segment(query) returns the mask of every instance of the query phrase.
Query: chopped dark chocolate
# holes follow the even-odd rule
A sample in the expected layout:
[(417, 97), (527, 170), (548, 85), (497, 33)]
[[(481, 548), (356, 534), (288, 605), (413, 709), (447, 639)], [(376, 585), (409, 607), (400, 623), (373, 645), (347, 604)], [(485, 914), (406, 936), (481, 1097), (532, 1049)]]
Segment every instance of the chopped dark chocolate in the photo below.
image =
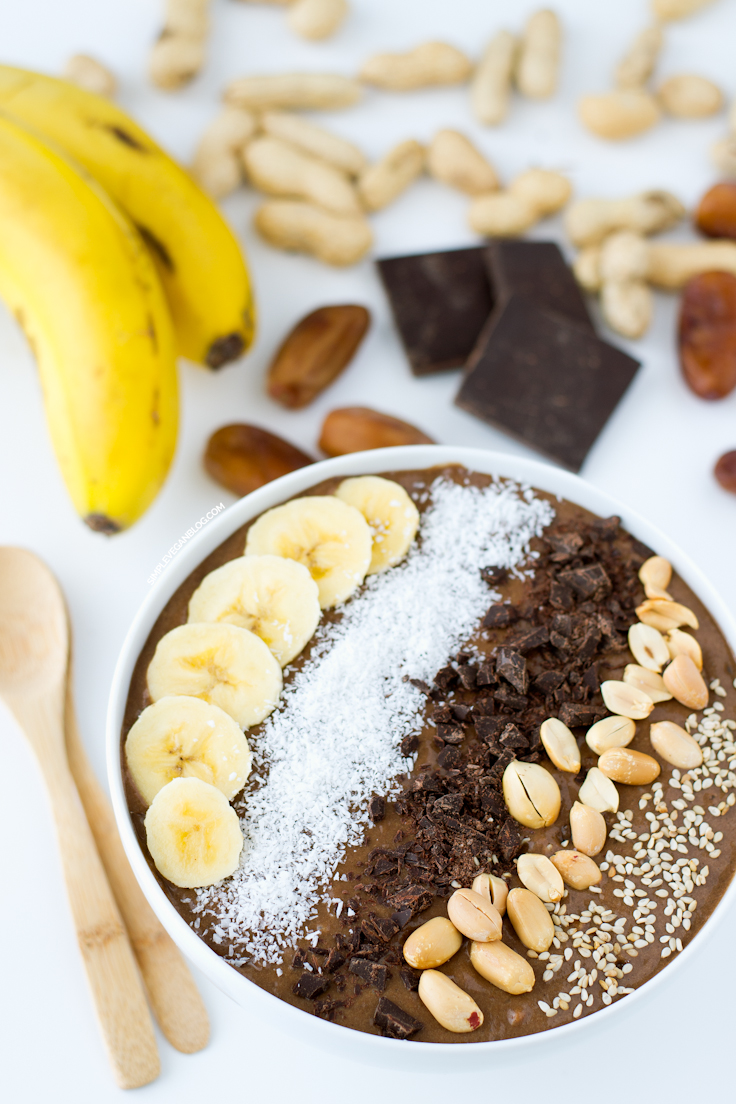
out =
[(465, 363), (494, 304), (483, 246), (382, 259), (376, 263), (388, 297), (393, 317), (414, 375), (421, 376), (461, 366)]
[(332, 973), (345, 963), (345, 956), (339, 951), (337, 947), (333, 947), (329, 952), (322, 967), (323, 973)]
[(300, 998), (312, 1000), (327, 990), (331, 983), (331, 977), (305, 971), (300, 977), (292, 989), (293, 993)]
[(465, 663), (458, 666), (458, 675), (462, 686), (465, 689), (471, 690), (475, 688), (477, 677), (477, 667)]
[(373, 1023), (382, 1030), (382, 1033), (391, 1038), (403, 1040), (408, 1038), (422, 1029), (424, 1025), (387, 998), (380, 997), (374, 1014)]
[(467, 722), (471, 713), (471, 708), (469, 705), (461, 703), (462, 704), (453, 705), (452, 710), (453, 716), (462, 723)]
[(430, 694), (430, 688), (428, 684), (424, 681), (419, 679), (411, 678), (409, 681), (411, 685), (418, 689), (425, 694)]
[(611, 591), (611, 581), (602, 566), (596, 562), (587, 566), (563, 571), (558, 576), (559, 581), (571, 587), (578, 598), (584, 600), (590, 598), (599, 601)]
[(530, 747), (527, 739), (515, 724), (507, 724), (500, 738), (500, 742), (504, 747), (521, 749)]
[(551, 692), (562, 686), (566, 679), (566, 674), (564, 671), (552, 669), (544, 672), (536, 677), (534, 681), (534, 686), (546, 694)]
[(459, 750), (455, 747), (451, 745), (446, 745), (438, 756), (438, 763), (443, 769), (448, 770), (455, 769), (460, 765), (461, 757)]
[(465, 730), (460, 724), (439, 724), (437, 727), (437, 735), (446, 744), (458, 745), (462, 743), (465, 735)]
[(507, 569), (495, 566), (491, 567), (486, 567), (481, 569), (481, 577), (489, 586), (496, 587), (501, 585), (506, 581), (508, 573)]
[(549, 631), (546, 625), (536, 627), (525, 630), (516, 630), (506, 641), (507, 645), (522, 655), (524, 655), (533, 649), (540, 647), (549, 642)]
[(411, 756), (419, 747), (419, 740), (417, 734), (413, 733), (402, 738), (400, 744), (400, 748), (402, 756), (407, 757)]
[(565, 702), (559, 710), (559, 720), (569, 727), (587, 727), (595, 723), (605, 715), (605, 708), (596, 708), (588, 705), (571, 702)]
[(518, 856), (526, 845), (521, 834), (519, 827), (514, 819), (509, 816), (501, 825), (498, 830), (497, 839), (498, 846), (502, 857), (506, 862), (510, 862)]
[(411, 909), (406, 908), (399, 911), (392, 913), (391, 918), (397, 925), (398, 929), (402, 930), (411, 919), (413, 914)]
[(346, 1005), (347, 1001), (326, 999), (317, 1001), (314, 1003), (314, 1013), (317, 1017), (325, 1019), (333, 1023), (338, 1010)]
[(349, 966), (349, 972), (359, 977), (381, 993), (384, 990), (390, 976), (390, 972), (385, 965), (360, 957), (353, 957)]
[(517, 652), (509, 648), (501, 647), (498, 652), (496, 663), (496, 672), (508, 682), (522, 695), (527, 693), (529, 681), (526, 660)]
[(399, 929), (395, 921), (389, 918), (379, 918), (372, 912), (368, 917), (361, 922), (361, 932), (372, 942), (382, 942), (387, 943)]
[(518, 619), (518, 613), (513, 605), (507, 603), (503, 604), (498, 603), (491, 606), (483, 619), (482, 624), (483, 628), (497, 628), (506, 627)]
[(368, 815), (375, 824), (383, 820), (385, 816), (385, 799), (383, 796), (373, 795), (370, 800), (368, 806)]
[(418, 988), (419, 982), (421, 975), (421, 971), (415, 970), (408, 966), (404, 966), (400, 971), (400, 978), (407, 989), (411, 991), (416, 991)]
[(434, 678), (434, 682), (440, 689), (445, 690), (450, 689), (457, 681), (457, 673), (452, 666), (447, 665), (438, 671)]
[(531, 447), (577, 472), (588, 452), (636, 373), (638, 363), (621, 351), (599, 340), (592, 332), (558, 314), (540, 308), (530, 299), (514, 293), (499, 310), (471, 355), (456, 403), (476, 416), (511, 433)]
[(585, 301), (575, 278), (556, 243), (540, 241), (495, 239), (487, 247), (486, 258), (497, 302), (504, 301), (512, 294), (521, 294), (534, 301), (537, 306), (553, 311), (592, 332), (593, 326)]
[(410, 910), (413, 916), (427, 908), (431, 904), (433, 896), (432, 890), (424, 886), (413, 884), (399, 888), (386, 898), (387, 904), (396, 911)]

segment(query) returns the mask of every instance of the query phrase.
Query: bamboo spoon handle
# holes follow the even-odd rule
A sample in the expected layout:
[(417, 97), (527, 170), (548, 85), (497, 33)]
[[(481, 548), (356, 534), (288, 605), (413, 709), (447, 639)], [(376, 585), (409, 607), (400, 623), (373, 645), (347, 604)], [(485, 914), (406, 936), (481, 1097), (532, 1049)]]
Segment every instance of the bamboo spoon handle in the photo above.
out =
[(49, 693), (9, 702), (36, 752), (48, 789), (58, 837), (68, 894), (81, 952), (103, 1036), (117, 1083), (122, 1088), (135, 1088), (151, 1083), (161, 1070), (153, 1027), (135, 959), (101, 863), (64, 752), (62, 731), (63, 689), (57, 693)]
[(124, 851), (109, 802), (91, 767), (80, 736), (75, 713), (72, 688), (71, 666), (67, 683), (65, 714), (65, 732), (68, 760), (100, 855), (134, 950), (155, 1015), (166, 1038), (180, 1052), (193, 1053), (203, 1048), (209, 1040), (209, 1022), (205, 1007), (185, 960), (158, 920), (138, 885)]

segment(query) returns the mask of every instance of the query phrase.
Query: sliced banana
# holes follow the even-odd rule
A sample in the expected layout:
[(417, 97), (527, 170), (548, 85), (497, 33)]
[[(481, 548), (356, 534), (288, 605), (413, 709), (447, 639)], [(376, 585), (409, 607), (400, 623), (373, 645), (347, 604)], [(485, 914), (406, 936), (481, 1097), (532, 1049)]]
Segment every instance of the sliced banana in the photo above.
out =
[(264, 513), (248, 531), (244, 555), (275, 555), (298, 561), (307, 567), (318, 587), (321, 609), (330, 608), (346, 600), (363, 581), (370, 565), (372, 550), (371, 530), (360, 511), (331, 495), (327, 496), (311, 496), (293, 500)]
[(195, 888), (213, 884), (232, 874), (237, 868), (243, 844), (243, 836), (237, 815), (219, 789), (197, 778), (176, 778), (165, 785), (155, 796), (146, 814), (145, 825), (148, 849), (156, 867), (164, 877), (178, 887)]
[(272, 555), (252, 556), (236, 558), (206, 576), (190, 600), (188, 622), (212, 622), (233, 624), (250, 631), (262, 639), (283, 667), (298, 655), (314, 633), (320, 617), (319, 593), (317, 585), (304, 565), (294, 560)]
[(338, 498), (359, 510), (370, 526), (372, 535), (372, 558), (367, 574), (379, 573), (396, 564), (405, 556), (415, 537), (419, 526), (419, 512), (404, 488), (396, 482), (377, 476), (363, 476), (346, 479), (340, 484), (335, 493)]
[(264, 642), (252, 632), (234, 625), (214, 623), (195, 623), (177, 627), (161, 638), (147, 671), (148, 689), (153, 702), (170, 695), (183, 695), (199, 698), (224, 710), (243, 728), (257, 724), (272, 712), (276, 705), (282, 688), (282, 677), (280, 665)]
[(126, 761), (134, 781), (146, 804), (150, 805), (156, 795), (164, 786), (177, 777), (195, 777), (216, 787), (230, 800), (241, 790), (250, 772), (251, 756), (249, 745), (237, 723), (221, 709), (198, 698), (183, 696), (167, 696), (145, 709), (128, 733), (125, 746)]

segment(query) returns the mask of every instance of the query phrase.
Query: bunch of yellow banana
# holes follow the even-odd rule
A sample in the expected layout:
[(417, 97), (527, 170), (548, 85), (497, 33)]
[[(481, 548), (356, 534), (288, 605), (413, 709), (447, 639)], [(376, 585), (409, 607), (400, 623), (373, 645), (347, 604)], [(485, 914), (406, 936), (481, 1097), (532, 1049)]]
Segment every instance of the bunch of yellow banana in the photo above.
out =
[(129, 526), (144, 512), (162, 485), (175, 449), (177, 421), (176, 353), (214, 369), (239, 356), (253, 340), (254, 316), (249, 278), (239, 246), (214, 204), (182, 169), (113, 103), (60, 80), (0, 65), (0, 292), (24, 329), (37, 357), (53, 444), (75, 507), (91, 528), (110, 533)]

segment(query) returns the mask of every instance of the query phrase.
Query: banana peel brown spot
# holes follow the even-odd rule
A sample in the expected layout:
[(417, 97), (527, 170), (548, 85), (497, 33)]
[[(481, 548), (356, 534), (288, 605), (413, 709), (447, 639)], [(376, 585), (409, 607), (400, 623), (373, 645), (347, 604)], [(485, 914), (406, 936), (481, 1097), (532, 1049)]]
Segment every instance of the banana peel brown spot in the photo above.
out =
[(242, 334), (234, 332), (217, 339), (211, 344), (207, 352), (205, 360), (206, 365), (213, 369), (217, 369), (229, 362), (237, 359), (243, 352), (245, 348), (245, 342)]
[(104, 123), (100, 125), (111, 134), (119, 141), (130, 148), (143, 153), (149, 152), (144, 145), (140, 143), (137, 139), (121, 126), (114, 124), (106, 124)]
[(149, 229), (144, 225), (136, 223), (136, 228), (147, 246), (167, 271), (174, 273), (176, 267), (169, 251), (160, 239)]
[(122, 527), (116, 522), (106, 516), (107, 515), (93, 513), (86, 516), (84, 519), (85, 524), (95, 532), (99, 532), (109, 536), (121, 531)]

